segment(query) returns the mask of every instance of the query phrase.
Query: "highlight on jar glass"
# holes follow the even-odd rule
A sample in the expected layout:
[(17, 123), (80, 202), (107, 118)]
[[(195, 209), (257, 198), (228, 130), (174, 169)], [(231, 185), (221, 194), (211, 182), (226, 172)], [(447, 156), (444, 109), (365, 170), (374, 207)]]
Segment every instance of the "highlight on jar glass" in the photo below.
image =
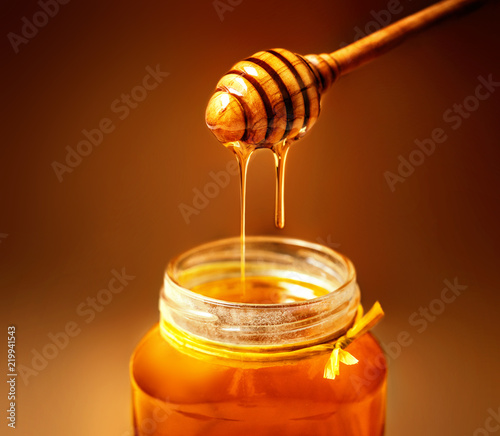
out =
[(160, 298), (160, 322), (149, 331), (136, 348), (130, 365), (133, 399), (133, 420), (136, 435), (203, 436), (380, 436), (384, 433), (387, 371), (383, 350), (369, 331), (383, 315), (379, 303), (365, 313), (360, 303), (360, 293), (353, 264), (344, 256), (324, 246), (295, 239), (276, 237), (248, 237), (246, 241), (245, 278), (241, 277), (240, 238), (233, 238), (215, 241), (192, 249), (173, 259), (168, 265)]

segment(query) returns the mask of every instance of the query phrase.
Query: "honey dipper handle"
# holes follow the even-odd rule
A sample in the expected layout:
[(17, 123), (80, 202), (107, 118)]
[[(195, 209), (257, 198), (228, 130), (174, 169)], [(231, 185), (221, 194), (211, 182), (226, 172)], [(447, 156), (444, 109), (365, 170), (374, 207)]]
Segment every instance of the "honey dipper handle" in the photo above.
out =
[(339, 71), (339, 76), (346, 74), (386, 52), (405, 40), (410, 36), (456, 14), (467, 12), (470, 8), (477, 7), (486, 1), (484, 0), (443, 0), (418, 12), (400, 20), (349, 45), (330, 54), (337, 64)]
[(332, 83), (340, 77), (371, 61), (390, 50), (411, 36), (450, 17), (467, 12), (471, 9), (478, 7), (489, 0), (443, 0), (375, 32), (347, 46), (329, 54), (311, 55), (305, 56), (318, 70), (322, 83), (322, 91), (326, 90)]

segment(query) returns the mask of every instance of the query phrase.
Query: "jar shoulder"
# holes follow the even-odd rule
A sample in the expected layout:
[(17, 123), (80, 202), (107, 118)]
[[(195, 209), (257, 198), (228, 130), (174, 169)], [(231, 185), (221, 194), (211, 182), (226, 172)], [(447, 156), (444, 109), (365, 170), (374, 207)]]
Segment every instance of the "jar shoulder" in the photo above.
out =
[(314, 398), (327, 397), (333, 400), (344, 401), (356, 401), (363, 397), (369, 396), (386, 384), (387, 363), (381, 346), (370, 332), (352, 342), (346, 350), (359, 361), (354, 365), (340, 364), (340, 375), (334, 380), (323, 379), (323, 370), (330, 356), (329, 352), (317, 354), (304, 358), (279, 362), (248, 365), (243, 361), (234, 361), (230, 362), (225, 359), (197, 358), (182, 352), (169, 344), (162, 336), (158, 325), (155, 325), (144, 337), (137, 346), (131, 360), (131, 375), (134, 382), (140, 390), (155, 398), (170, 398), (176, 401), (192, 401), (195, 396), (198, 401), (216, 395), (222, 402), (235, 395), (250, 395), (294, 397), (309, 395)]

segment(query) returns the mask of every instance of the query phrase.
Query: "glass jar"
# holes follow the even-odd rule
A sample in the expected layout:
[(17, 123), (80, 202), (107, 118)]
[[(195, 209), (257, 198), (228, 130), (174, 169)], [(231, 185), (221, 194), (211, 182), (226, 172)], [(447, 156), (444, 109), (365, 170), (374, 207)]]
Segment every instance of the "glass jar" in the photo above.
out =
[[(168, 265), (160, 300), (160, 322), (141, 340), (131, 359), (134, 428), (137, 435), (199, 436), (381, 436), (384, 431), (387, 369), (383, 351), (369, 331), (346, 341), (360, 317), (360, 294), (353, 265), (348, 259), (327, 247), (294, 239), (274, 237), (248, 237), (246, 241), (245, 281), (241, 280), (240, 238), (220, 240), (194, 248), (172, 260)], [(337, 376), (325, 377), (334, 349), (344, 344), (345, 355)]]

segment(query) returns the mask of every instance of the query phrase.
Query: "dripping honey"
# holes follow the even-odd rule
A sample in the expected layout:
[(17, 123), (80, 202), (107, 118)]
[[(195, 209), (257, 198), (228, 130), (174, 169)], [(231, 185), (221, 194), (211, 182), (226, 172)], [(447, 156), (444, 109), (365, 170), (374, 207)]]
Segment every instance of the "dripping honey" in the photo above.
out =
[[(357, 365), (342, 368), (344, 374), (335, 380), (323, 379), (323, 371), (329, 353), (321, 352), (305, 356), (283, 358), (278, 361), (269, 360), (264, 353), (261, 361), (248, 362), (244, 350), (234, 359), (223, 358), (224, 344), (220, 344), (221, 356), (183, 351), (165, 339), (158, 324), (146, 336), (138, 346), (132, 360), (134, 422), (136, 435), (203, 436), (381, 436), (383, 431), (385, 414), (386, 367), (382, 351), (370, 333), (349, 345), (348, 350), (360, 360)], [(240, 292), (240, 282), (238, 278), (218, 281), (193, 288), (193, 291), (210, 298), (254, 304), (272, 304), (297, 303), (325, 295), (327, 291), (318, 286), (285, 278), (267, 277), (246, 277), (245, 295)], [(258, 351), (260, 346), (256, 343), (249, 351)]]
[[(249, 163), (251, 156), (258, 147), (255, 145), (239, 141), (225, 144), (225, 146), (233, 152), (238, 163), (240, 180), (240, 228), (241, 250), (241, 280), (245, 281), (245, 246), (246, 224), (246, 207), (247, 185), (247, 175)], [(273, 153), (275, 164), (275, 184), (276, 188), (275, 193), (275, 226), (283, 230), (285, 223), (285, 177), (286, 161), (289, 149), (289, 142), (284, 140), (273, 145), (270, 149)]]
[[(284, 195), (285, 189), (285, 177), (286, 161), (290, 145), (288, 141), (284, 140), (269, 148), (273, 152), (276, 170), (276, 179), (275, 184), (276, 188), (275, 219), (275, 226), (281, 229), (285, 227), (285, 199)], [(241, 227), (241, 237), (244, 238), (245, 222), (246, 210), (245, 206), (246, 192), (246, 181), (249, 161), (254, 151), (259, 148), (254, 145), (238, 141), (231, 143), (225, 144), (234, 154), (238, 163), (240, 173)]]

